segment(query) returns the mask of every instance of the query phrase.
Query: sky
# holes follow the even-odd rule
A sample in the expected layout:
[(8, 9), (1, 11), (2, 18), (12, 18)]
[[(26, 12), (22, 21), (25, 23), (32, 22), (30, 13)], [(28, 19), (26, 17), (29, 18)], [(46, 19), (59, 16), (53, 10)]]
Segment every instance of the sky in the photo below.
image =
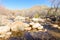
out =
[(13, 9), (19, 9), (30, 8), (37, 5), (37, 6), (40, 5), (45, 5), (50, 6), (50, 4), (48, 0), (0, 0), (0, 5), (2, 5), (6, 7), (6, 8)]

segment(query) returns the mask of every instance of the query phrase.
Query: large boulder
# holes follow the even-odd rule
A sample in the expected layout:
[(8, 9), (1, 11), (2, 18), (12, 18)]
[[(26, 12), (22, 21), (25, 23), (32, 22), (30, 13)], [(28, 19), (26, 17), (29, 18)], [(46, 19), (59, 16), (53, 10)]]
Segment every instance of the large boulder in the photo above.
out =
[(10, 27), (8, 26), (0, 26), (0, 33), (3, 34), (9, 31), (10, 31)]
[(10, 29), (10, 27), (8, 26), (0, 26), (0, 37), (3, 38), (4, 37), (5, 38), (9, 38), (11, 34)]
[(42, 25), (38, 23), (33, 23), (35, 24), (31, 27), (34, 28), (43, 29), (43, 26)]
[(17, 21), (13, 23), (12, 22), (11, 29), (13, 31), (20, 31), (18, 30), (23, 31), (25, 30), (23, 29), (29, 26), (27, 23), (19, 22), (21, 21)]

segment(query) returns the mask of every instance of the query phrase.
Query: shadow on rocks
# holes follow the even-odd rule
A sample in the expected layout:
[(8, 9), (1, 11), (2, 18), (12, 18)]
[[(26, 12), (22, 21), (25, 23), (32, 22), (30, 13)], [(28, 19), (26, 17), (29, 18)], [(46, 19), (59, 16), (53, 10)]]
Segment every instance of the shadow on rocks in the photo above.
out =
[(56, 40), (56, 38), (55, 38), (46, 32), (45, 33), (43, 32), (31, 32), (33, 33), (29, 32), (25, 32), (23, 37), (10, 37), (9, 40)]

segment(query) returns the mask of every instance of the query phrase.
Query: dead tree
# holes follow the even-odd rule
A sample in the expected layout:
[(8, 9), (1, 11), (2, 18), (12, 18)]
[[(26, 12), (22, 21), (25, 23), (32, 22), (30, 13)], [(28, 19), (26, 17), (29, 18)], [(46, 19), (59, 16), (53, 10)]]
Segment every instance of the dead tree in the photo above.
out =
[[(48, 10), (48, 12), (47, 12), (47, 16), (48, 14), (51, 14), (52, 11), (53, 11), (53, 16), (55, 14), (56, 16), (59, 7), (60, 7), (60, 0), (49, 0), (51, 4), (51, 8)], [(52, 11), (51, 11), (52, 10)], [(54, 11), (53, 10), (54, 10)]]

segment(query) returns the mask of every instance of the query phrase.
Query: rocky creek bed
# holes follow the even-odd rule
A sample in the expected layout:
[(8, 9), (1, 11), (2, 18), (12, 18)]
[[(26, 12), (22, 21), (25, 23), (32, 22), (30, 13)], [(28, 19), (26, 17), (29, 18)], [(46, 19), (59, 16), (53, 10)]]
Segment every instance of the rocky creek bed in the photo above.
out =
[(23, 36), (20, 36), (10, 37), (9, 40), (60, 40), (60, 30), (56, 28), (54, 28), (49, 25), (44, 25), (44, 28), (48, 30), (49, 31), (44, 32), (42, 31), (34, 32), (30, 31), (32, 32), (25, 31), (23, 34)]
[(34, 31), (36, 30), (27, 31), (21, 32), (23, 31), (16, 32), (12, 32), (12, 33), (11, 37), (7, 39), (1, 38), (0, 39), (1, 40), (60, 40), (60, 30), (56, 28), (54, 28), (49, 25), (43, 25), (44, 27), (44, 29), (48, 30), (46, 31)]

